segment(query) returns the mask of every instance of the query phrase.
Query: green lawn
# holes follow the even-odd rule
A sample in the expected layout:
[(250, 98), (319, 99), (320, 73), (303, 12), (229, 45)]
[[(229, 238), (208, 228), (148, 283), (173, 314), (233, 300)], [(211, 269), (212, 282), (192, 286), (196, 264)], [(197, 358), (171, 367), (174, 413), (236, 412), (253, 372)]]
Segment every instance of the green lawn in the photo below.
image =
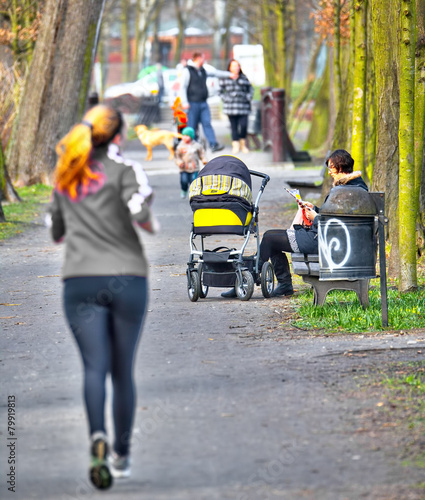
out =
[(6, 218), (6, 222), (0, 223), (0, 241), (9, 238), (25, 231), (37, 218), (43, 211), (51, 196), (52, 187), (39, 184), (28, 187), (17, 188), (17, 191), (23, 202), (13, 203), (2, 202), (2, 206)]

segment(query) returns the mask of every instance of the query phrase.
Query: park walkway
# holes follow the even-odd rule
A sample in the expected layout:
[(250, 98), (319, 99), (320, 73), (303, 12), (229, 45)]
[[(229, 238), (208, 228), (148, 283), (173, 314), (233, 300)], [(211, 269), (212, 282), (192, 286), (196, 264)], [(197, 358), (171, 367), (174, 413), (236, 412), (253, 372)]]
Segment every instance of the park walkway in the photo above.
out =
[[(417, 499), (424, 498), (414, 486), (423, 481), (423, 470), (413, 465), (400, 467), (400, 439), (394, 429), (375, 428), (372, 424), (378, 396), (362, 398), (352, 374), (367, 373), (367, 369), (389, 360), (416, 359), (425, 345), (424, 333), (397, 337), (391, 334), (323, 337), (297, 331), (283, 321), (286, 299), (264, 299), (257, 287), (250, 302), (221, 299), (219, 289), (213, 289), (206, 299), (193, 303), (187, 297), (185, 272), (188, 255), (191, 212), (186, 199), (181, 201), (177, 169), (166, 159), (166, 150), (154, 150), (154, 161), (145, 166), (156, 193), (154, 208), (162, 227), (161, 234), (144, 238), (150, 269), (151, 295), (147, 320), (138, 354), (135, 374), (138, 396), (133, 443), (133, 473), (131, 479), (117, 482), (111, 490), (99, 493), (87, 481), (88, 441), (81, 389), (81, 362), (62, 315), (60, 274), (63, 248), (52, 244), (46, 229), (39, 223), (25, 233), (0, 244), (1, 273), (0, 342), (2, 385), (0, 392), (0, 495), (1, 499), (78, 500), (86, 498), (168, 500), (254, 500), (277, 499), (294, 500)], [(269, 173), (272, 178), (261, 203), (260, 220), (264, 231), (282, 193), (286, 177), (295, 173), (292, 165), (273, 165), (267, 158), (255, 153), (246, 157), (248, 167)], [(11, 395), (16, 403), (16, 493), (8, 491), (7, 402)], [(146, 153), (133, 144), (128, 153), (138, 160)], [(365, 352), (360, 356), (345, 356), (347, 352)]]

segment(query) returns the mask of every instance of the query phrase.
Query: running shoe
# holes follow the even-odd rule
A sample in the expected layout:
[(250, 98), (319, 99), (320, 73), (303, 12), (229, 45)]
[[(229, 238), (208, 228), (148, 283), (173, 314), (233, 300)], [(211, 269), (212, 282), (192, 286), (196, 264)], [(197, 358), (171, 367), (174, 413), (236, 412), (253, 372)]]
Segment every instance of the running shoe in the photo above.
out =
[(112, 451), (109, 457), (109, 462), (112, 476), (115, 478), (125, 478), (130, 477), (131, 473), (131, 460), (129, 455), (125, 456), (121, 456), (116, 453)]
[(97, 433), (92, 436), (91, 455), (91, 462), (89, 472), (90, 479), (94, 486), (99, 489), (107, 489), (112, 486), (113, 480), (108, 463), (108, 445), (106, 437), (103, 433)]

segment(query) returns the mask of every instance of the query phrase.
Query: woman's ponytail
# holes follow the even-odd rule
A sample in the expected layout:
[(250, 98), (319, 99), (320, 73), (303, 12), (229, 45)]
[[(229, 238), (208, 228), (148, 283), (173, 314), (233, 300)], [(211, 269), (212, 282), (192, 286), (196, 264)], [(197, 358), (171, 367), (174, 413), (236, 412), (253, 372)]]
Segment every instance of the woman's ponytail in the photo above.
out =
[(108, 144), (122, 128), (122, 118), (120, 113), (112, 108), (103, 105), (99, 105), (90, 109), (85, 115), (82, 122), (74, 126), (62, 139), (56, 146), (56, 152), (58, 156), (56, 167), (56, 186), (59, 192), (66, 194), (73, 200), (77, 199), (80, 192), (84, 193), (91, 182), (100, 180), (101, 174), (90, 169), (90, 156), (93, 148)]

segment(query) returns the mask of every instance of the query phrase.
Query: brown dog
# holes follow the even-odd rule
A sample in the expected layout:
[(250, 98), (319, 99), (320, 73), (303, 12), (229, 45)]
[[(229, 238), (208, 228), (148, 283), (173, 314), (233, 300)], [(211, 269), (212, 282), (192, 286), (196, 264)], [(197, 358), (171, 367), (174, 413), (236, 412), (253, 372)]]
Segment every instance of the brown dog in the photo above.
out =
[(172, 160), (174, 157), (174, 151), (173, 144), (175, 138), (182, 138), (181, 134), (180, 134), (166, 130), (157, 129), (149, 130), (146, 125), (137, 125), (135, 128), (136, 133), (140, 141), (146, 148), (148, 153), (146, 158), (147, 162), (152, 160), (152, 148), (158, 146), (162, 144), (166, 146), (170, 153), (169, 159)]

